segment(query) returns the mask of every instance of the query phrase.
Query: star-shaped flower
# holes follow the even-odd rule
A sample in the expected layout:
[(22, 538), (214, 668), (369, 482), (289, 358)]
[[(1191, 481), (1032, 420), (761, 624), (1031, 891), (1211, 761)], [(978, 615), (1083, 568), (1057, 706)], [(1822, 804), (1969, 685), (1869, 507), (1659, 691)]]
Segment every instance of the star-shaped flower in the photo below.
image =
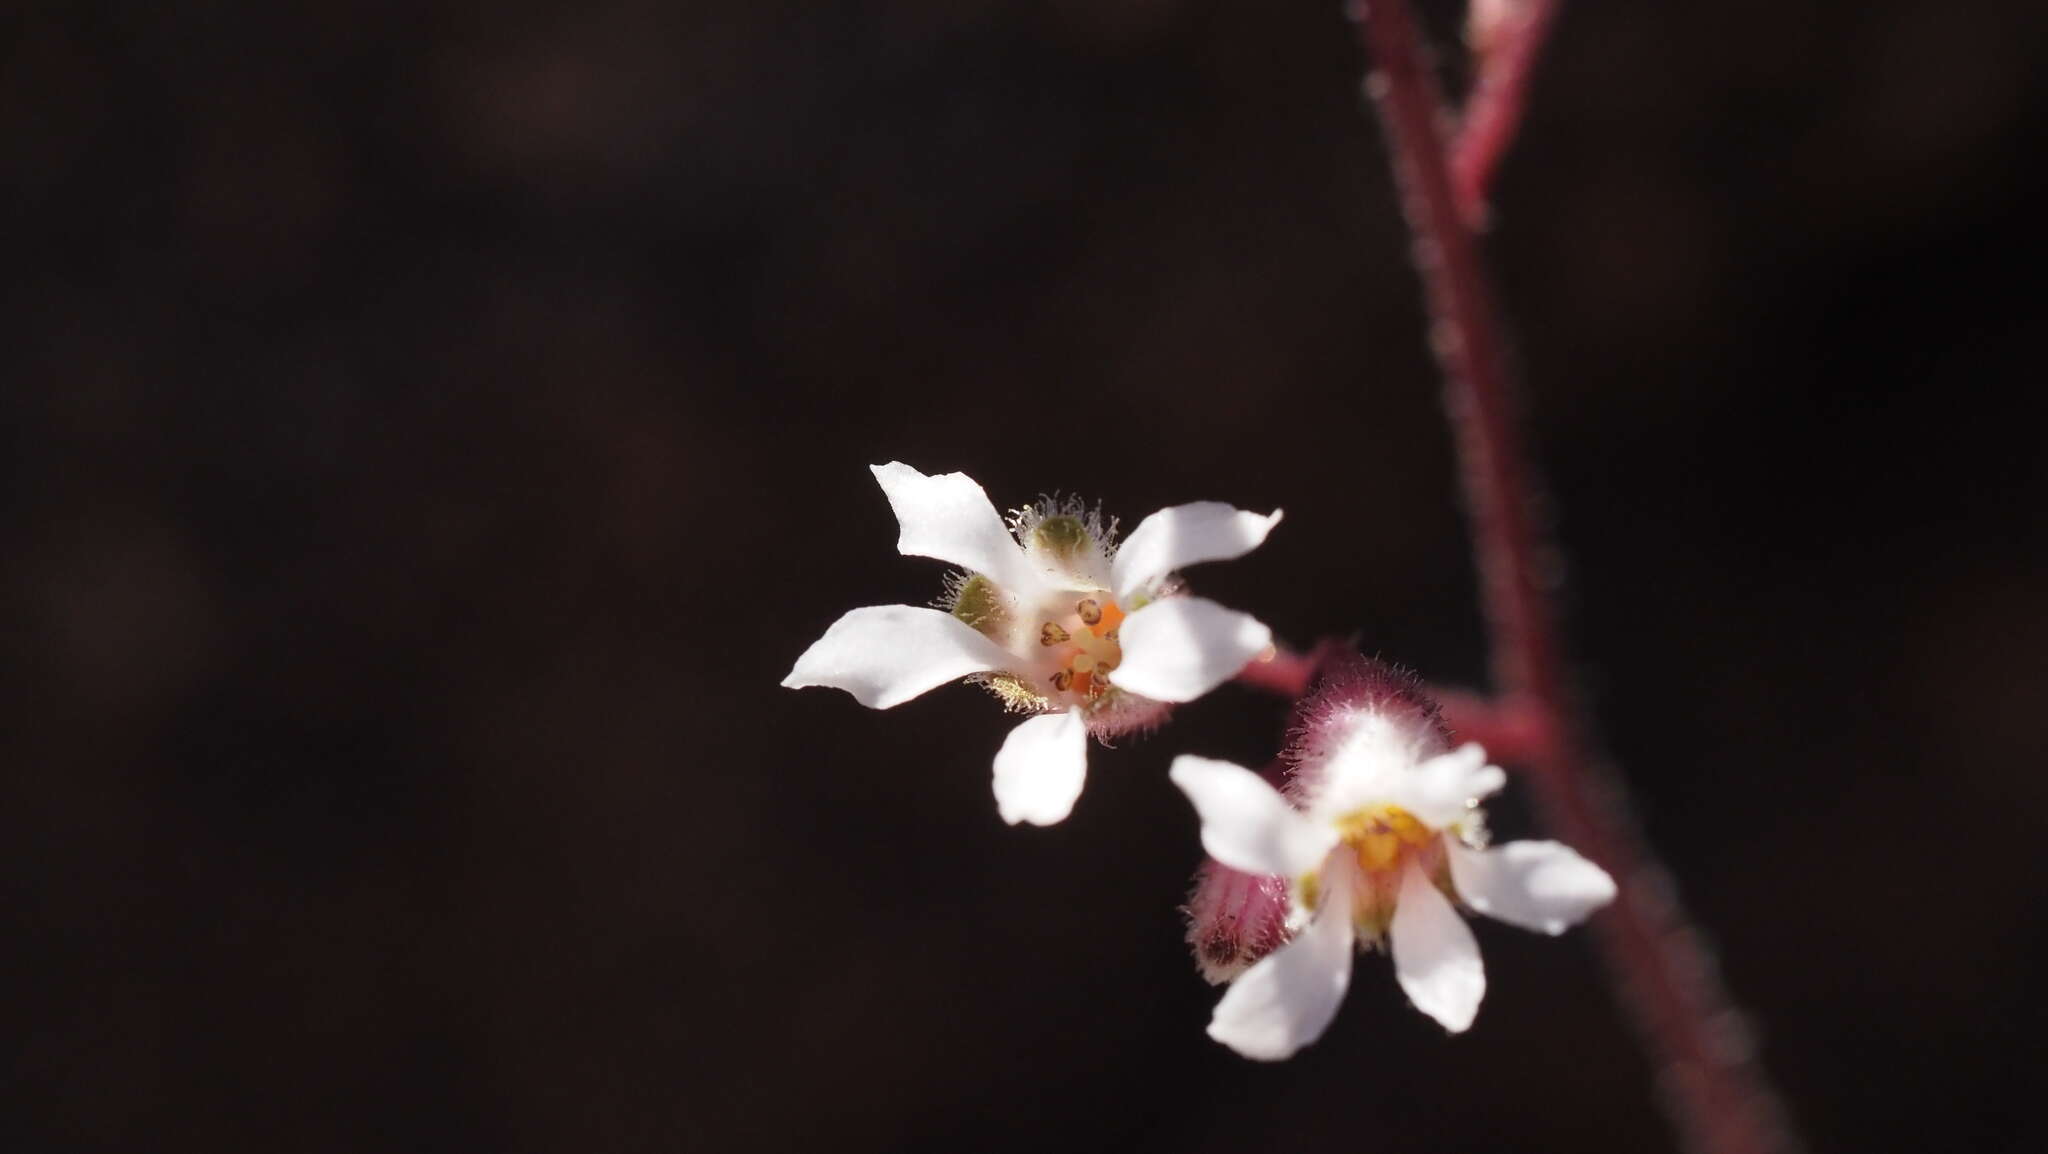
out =
[(1523, 928), (1556, 935), (1610, 901), (1617, 891), (1605, 871), (1558, 842), (1522, 841), (1488, 849), (1481, 800), (1503, 788), (1505, 776), (1475, 744), (1449, 751), (1432, 707), (1416, 708), (1404, 685), (1383, 667), (1362, 666), (1337, 675), (1307, 704), (1292, 753), (1294, 801), (1241, 765), (1189, 756), (1177, 757), (1170, 777), (1190, 797), (1201, 819), (1203, 844), (1215, 860), (1232, 869), (1290, 880), (1297, 927), (1291, 940), (1238, 975), (1214, 1011), (1209, 1034), (1250, 1058), (1281, 1060), (1318, 1038), (1332, 1019), (1348, 986), (1355, 946), (1389, 945), (1397, 980), (1415, 1006), (1455, 1033), (1470, 1026), (1485, 991), (1485, 976), (1475, 940), (1453, 903)]
[(900, 522), (899, 551), (959, 565), (937, 609), (900, 605), (859, 608), (844, 615), (800, 657), (782, 685), (840, 687), (871, 708), (889, 708), (961, 677), (984, 684), (1011, 710), (1033, 715), (1012, 730), (994, 759), (994, 791), (1004, 820), (1049, 825), (1066, 818), (1085, 781), (1087, 736), (1105, 739), (1159, 723), (1172, 704), (1190, 701), (1222, 683), (1269, 649), (1271, 632), (1254, 617), (1185, 593), (1175, 573), (1188, 565), (1240, 556), (1259, 545), (1282, 514), (1258, 515), (1211, 501), (1154, 512), (1117, 546), (1114, 527), (1077, 501), (1043, 501), (1003, 519), (976, 482), (960, 473), (927, 476), (900, 462), (871, 467)]

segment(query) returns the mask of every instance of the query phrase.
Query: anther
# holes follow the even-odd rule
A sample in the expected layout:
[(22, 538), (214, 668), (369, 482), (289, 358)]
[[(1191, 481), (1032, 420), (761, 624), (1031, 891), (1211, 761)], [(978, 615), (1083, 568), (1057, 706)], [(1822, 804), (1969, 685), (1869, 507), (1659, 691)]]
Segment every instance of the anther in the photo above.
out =
[(1064, 692), (1071, 688), (1073, 680), (1073, 674), (1071, 670), (1063, 669), (1053, 674), (1050, 680), (1053, 686), (1058, 690)]
[(1091, 626), (1099, 623), (1102, 616), (1100, 604), (1094, 598), (1088, 598), (1080, 601), (1076, 607), (1078, 615), (1083, 623)]
[(1063, 643), (1070, 639), (1070, 633), (1056, 623), (1047, 622), (1043, 624), (1040, 639), (1041, 646), (1051, 646)]

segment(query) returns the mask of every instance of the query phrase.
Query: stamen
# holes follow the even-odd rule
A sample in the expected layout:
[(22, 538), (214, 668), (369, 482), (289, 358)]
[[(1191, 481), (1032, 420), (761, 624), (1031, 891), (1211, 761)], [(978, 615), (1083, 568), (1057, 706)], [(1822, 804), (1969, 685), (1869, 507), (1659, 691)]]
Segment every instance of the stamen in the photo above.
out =
[(1369, 874), (1384, 873), (1393, 869), (1405, 856), (1427, 844), (1435, 835), (1409, 812), (1397, 806), (1384, 805), (1366, 808), (1340, 821), (1340, 830), (1344, 840), (1352, 849), (1361, 868)]
[(1125, 615), (1114, 602), (1089, 596), (1074, 604), (1074, 617), (1041, 623), (1040, 642), (1042, 647), (1071, 646), (1060, 653), (1061, 668), (1049, 678), (1057, 692), (1074, 694), (1091, 702), (1114, 689), (1109, 676), (1121, 662), (1121, 652), (1115, 632)]

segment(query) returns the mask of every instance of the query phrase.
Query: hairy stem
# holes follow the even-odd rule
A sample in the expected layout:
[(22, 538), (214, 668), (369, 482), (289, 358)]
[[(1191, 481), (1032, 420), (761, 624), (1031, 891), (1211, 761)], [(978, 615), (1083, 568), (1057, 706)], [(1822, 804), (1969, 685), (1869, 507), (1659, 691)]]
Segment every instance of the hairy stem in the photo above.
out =
[[(1520, 764), (1540, 755), (1548, 736), (1544, 719), (1533, 710), (1518, 702), (1497, 702), (1475, 691), (1431, 686), (1425, 692), (1440, 707), (1445, 724), (1456, 741), (1480, 744), (1493, 759)], [(1339, 638), (1325, 639), (1306, 655), (1276, 644), (1269, 653), (1247, 664), (1233, 679), (1240, 684), (1295, 701), (1308, 694), (1324, 664), (1332, 658), (1356, 652), (1354, 642)]]
[(1533, 756), (1540, 756), (1549, 731), (1545, 719), (1519, 702), (1496, 702), (1471, 691), (1433, 687), (1428, 691), (1439, 706), (1445, 723), (1458, 743), (1472, 742), (1481, 745), (1495, 761), (1517, 764), (1526, 763)]
[(1615, 776), (1590, 755), (1588, 736), (1564, 674), (1550, 584), (1554, 548), (1532, 512), (1539, 490), (1518, 435), (1501, 332), (1444, 141), (1446, 114), (1407, 0), (1374, 0), (1354, 7), (1374, 70), (1367, 83), (1384, 129), (1432, 319), (1431, 344), (1444, 372), (1446, 405), (1460, 462), (1501, 710), (1515, 718), (1539, 813), (1560, 836), (1614, 873), (1621, 896), (1591, 923), (1600, 951), (1644, 1038), (1674, 1123), (1689, 1149), (1716, 1154), (1761, 1154), (1798, 1147), (1701, 937), (1688, 920), (1666, 872), (1627, 813)]
[(1308, 693), (1316, 677), (1327, 663), (1340, 656), (1354, 651), (1353, 642), (1342, 638), (1324, 638), (1306, 653), (1299, 653), (1275, 642), (1265, 654), (1249, 663), (1235, 675), (1236, 682), (1290, 699), (1299, 699)]
[(1242, 684), (1291, 699), (1300, 698), (1308, 692), (1317, 669), (1315, 656), (1299, 654), (1276, 646), (1269, 654), (1253, 660), (1235, 675), (1235, 680)]
[(1486, 28), (1473, 28), (1473, 35), (1484, 39), (1472, 45), (1480, 61), (1474, 86), (1468, 94), (1449, 163), (1452, 187), (1467, 227), (1483, 228), (1487, 215), (1487, 194), (1495, 172), (1522, 122), (1530, 79), (1561, 4), (1559, 0), (1510, 0), (1503, 15)]

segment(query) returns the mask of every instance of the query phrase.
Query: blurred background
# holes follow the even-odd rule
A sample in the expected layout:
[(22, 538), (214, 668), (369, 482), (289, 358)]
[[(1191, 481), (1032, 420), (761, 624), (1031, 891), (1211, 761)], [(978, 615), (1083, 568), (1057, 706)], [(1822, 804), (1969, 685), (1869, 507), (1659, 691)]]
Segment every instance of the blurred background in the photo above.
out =
[[(1193, 817), (1163, 772), (1178, 751), (1262, 762), (1275, 748), (1285, 704), (1232, 686), (1184, 710), (1163, 734), (1098, 753), (1074, 818), (1051, 830), (1006, 828), (989, 798), (989, 761), (1009, 725), (987, 697), (951, 687), (884, 714), (777, 680), (846, 608), (935, 597), (943, 568), (893, 554), (894, 523), (865, 466), (890, 460), (975, 476), (1002, 506), (1068, 490), (1126, 519), (1195, 498), (1288, 512), (1266, 548), (1192, 579), (1297, 644), (1340, 633), (1443, 684), (1479, 684), (1486, 660), (1434, 367), (1355, 38), (1337, 3), (993, 0), (343, 4), (22, 4), (0, 37), (5, 639), (0, 705), (7, 1148), (21, 1150), (1671, 1150), (1647, 1070), (1582, 933), (1554, 941), (1480, 924), (1492, 987), (1474, 1030), (1453, 1040), (1402, 1002), (1383, 958), (1368, 958), (1329, 1035), (1290, 1064), (1259, 1067), (1215, 1046), (1176, 910), (1198, 855)], [(1579, 671), (1603, 730), (1814, 1148), (2022, 1150), (2039, 1082), (2044, 734), (2048, 474), (2033, 406), (2044, 318), (2041, 20), (2024, 0), (1569, 3), (1500, 182), (1488, 255), (1517, 338), (1533, 444), (1550, 478)], [(1456, 3), (1427, 4), (1449, 83), (1463, 83)], [(1497, 824), (1534, 833), (1510, 795)]]

